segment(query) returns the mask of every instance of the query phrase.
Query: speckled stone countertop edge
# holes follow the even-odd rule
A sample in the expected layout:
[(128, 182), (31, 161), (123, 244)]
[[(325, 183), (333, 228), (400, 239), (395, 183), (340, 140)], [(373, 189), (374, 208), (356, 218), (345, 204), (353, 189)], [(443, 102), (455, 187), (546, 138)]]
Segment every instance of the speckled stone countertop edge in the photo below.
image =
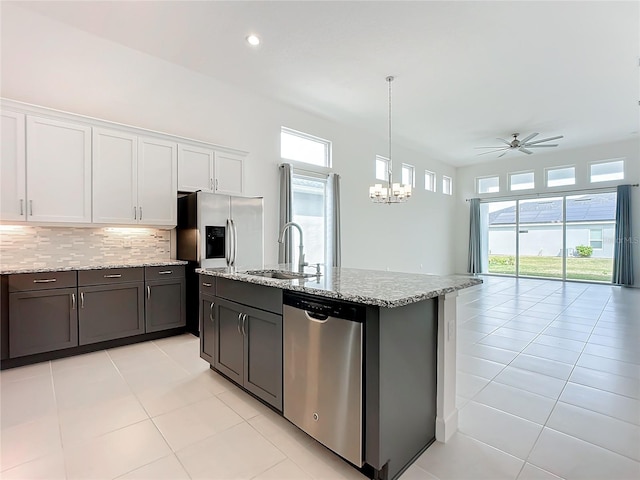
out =
[[(362, 287), (363, 292), (359, 293), (352, 291), (342, 292), (330, 287), (322, 286), (312, 280), (317, 277), (313, 276), (306, 279), (283, 280), (251, 275), (243, 273), (252, 269), (245, 269), (241, 271), (231, 272), (224, 268), (218, 269), (196, 269), (196, 273), (224, 278), (249, 283), (305, 293), (314, 295), (368, 305), (389, 308), (399, 307), (437, 297), (483, 283), (482, 279), (470, 276), (461, 275), (439, 276), (433, 275), (405, 274), (398, 272), (386, 272), (370, 270), (346, 269), (334, 269), (333, 278), (339, 278), (341, 270), (345, 270), (351, 274), (358, 272), (363, 274), (363, 279), (366, 280)], [(365, 291), (376, 284), (375, 274), (386, 276), (390, 274), (414, 278), (424, 278), (431, 282), (441, 282), (446, 285), (438, 287), (428, 287), (419, 292), (403, 293), (396, 290), (391, 296), (386, 296), (382, 291), (372, 294)], [(350, 290), (358, 289), (357, 285), (350, 285)]]
[(128, 262), (104, 263), (100, 263), (84, 265), (53, 265), (40, 267), (30, 266), (0, 266), (0, 274), (4, 275), (36, 273), (91, 270), (118, 268), (133, 268), (142, 267), (165, 266), (175, 266), (188, 264), (187, 261), (168, 259), (170, 260), (156, 260)]

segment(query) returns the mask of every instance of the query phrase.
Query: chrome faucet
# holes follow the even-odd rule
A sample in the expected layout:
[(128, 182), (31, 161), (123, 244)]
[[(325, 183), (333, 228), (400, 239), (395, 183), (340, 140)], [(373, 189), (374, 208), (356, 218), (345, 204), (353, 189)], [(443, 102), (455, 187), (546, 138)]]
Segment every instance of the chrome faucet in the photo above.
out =
[(308, 265), (305, 261), (303, 247), (303, 234), (302, 229), (300, 225), (294, 222), (287, 222), (282, 228), (279, 236), (278, 243), (284, 243), (284, 235), (287, 229), (291, 227), (295, 227), (299, 232), (300, 239), (299, 246), (298, 271), (300, 273), (304, 273), (304, 266)]

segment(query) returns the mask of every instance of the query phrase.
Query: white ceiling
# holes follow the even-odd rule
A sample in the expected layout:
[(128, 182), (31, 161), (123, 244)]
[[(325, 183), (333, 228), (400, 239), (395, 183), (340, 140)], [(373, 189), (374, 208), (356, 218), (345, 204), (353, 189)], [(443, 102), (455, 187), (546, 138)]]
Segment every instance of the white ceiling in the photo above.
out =
[[(541, 132), (539, 138), (564, 134), (556, 151), (638, 137), (640, 86), (639, 3), (634, 1), (615, 2), (553, 1), (521, 2), (342, 1), (256, 2), (189, 1), (23, 2), (19, 5), (126, 46), (329, 118), (359, 125), (365, 129), (387, 135), (387, 75), (393, 75), (393, 139), (457, 167), (495, 159), (498, 154), (478, 156), (476, 146), (500, 144), (495, 137), (509, 138), (511, 132)], [(261, 36), (264, 43), (254, 50), (245, 43), (245, 35), (254, 32)]]

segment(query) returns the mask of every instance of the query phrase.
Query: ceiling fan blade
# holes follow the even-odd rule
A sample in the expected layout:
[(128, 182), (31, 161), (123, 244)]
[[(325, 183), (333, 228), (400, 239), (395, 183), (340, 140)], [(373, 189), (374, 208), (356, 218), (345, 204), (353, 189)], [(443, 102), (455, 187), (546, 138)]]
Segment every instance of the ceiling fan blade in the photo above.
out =
[(527, 154), (532, 154), (533, 152), (523, 147), (520, 147), (519, 150), (520, 151)]
[(522, 144), (524, 144), (536, 136), (540, 134), (536, 132), (531, 134), (519, 142)]
[(498, 140), (510, 146), (511, 146), (511, 143), (508, 141), (502, 138), (497, 138), (497, 140)]
[(506, 151), (497, 157), (498, 158), (499, 158), (505, 155), (509, 152), (509, 149), (506, 150)]
[(563, 137), (561, 134), (560, 136), (556, 136), (530, 142), (529, 143), (527, 146), (539, 143), (563, 138)]
[(487, 148), (498, 149), (509, 148), (511, 147), (505, 147), (497, 146), (493, 145), (495, 146), (483, 146), (473, 147), (477, 149)]
[(500, 148), (500, 149), (484, 152), (477, 154), (477, 156), (482, 155), (488, 154), (495, 153), (505, 150), (506, 151), (510, 150), (510, 148)]
[(523, 145), (527, 148), (531, 148), (546, 147), (556, 147), (559, 145), (557, 144), (549, 144), (539, 145), (533, 144), (535, 145), (526, 144), (528, 145)]

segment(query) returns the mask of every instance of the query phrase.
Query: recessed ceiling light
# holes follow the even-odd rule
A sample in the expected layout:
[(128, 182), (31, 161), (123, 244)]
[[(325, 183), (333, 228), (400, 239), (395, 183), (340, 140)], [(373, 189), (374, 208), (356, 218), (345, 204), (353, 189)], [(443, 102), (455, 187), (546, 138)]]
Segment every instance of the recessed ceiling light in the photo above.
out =
[(259, 37), (258, 36), (254, 34), (251, 34), (246, 37), (246, 41), (251, 45), (253, 46), (257, 46), (259, 45), (261, 41)]

